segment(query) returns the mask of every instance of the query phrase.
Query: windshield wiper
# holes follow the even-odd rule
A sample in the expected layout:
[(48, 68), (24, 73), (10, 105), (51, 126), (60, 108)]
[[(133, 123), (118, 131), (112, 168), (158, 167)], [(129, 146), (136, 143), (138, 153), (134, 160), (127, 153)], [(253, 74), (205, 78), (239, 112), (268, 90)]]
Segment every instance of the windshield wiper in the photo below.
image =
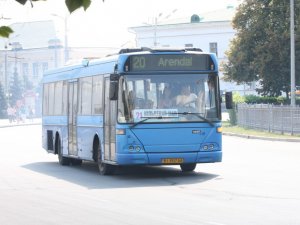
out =
[(206, 122), (208, 123), (213, 127), (214, 127), (214, 123), (210, 120), (209, 120), (206, 118), (200, 115), (201, 113), (186, 112), (178, 112), (176, 113), (168, 113), (171, 114), (188, 115), (194, 115)]
[(159, 117), (140, 117), (143, 119), (137, 122), (130, 126), (132, 127), (129, 128), (133, 128), (139, 124), (140, 124), (150, 119), (163, 119), (167, 118), (165, 119), (172, 118), (178, 118), (176, 117), (171, 117), (167, 116), (169, 117), (157, 116)]

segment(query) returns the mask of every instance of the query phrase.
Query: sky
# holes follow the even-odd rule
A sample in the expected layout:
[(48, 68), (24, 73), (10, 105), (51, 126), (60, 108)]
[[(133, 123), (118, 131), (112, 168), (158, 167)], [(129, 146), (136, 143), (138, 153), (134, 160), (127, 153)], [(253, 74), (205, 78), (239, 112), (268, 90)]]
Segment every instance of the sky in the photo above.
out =
[(16, 22), (53, 20), (55, 24), (56, 30), (59, 38), (64, 40), (64, 22), (66, 19), (67, 25), (68, 44), (72, 47), (129, 47), (134, 41), (134, 35), (127, 30), (130, 27), (145, 25), (153, 25), (156, 17), (160, 23), (176, 19), (183, 17), (188, 17), (194, 14), (199, 14), (223, 9), (230, 5), (237, 6), (242, 0), (104, 0), (92, 0), (91, 6), (85, 11), (82, 9), (77, 10), (70, 15), (67, 10), (64, 0), (52, 0), (33, 2), (33, 8), (29, 2), (24, 6), (12, 0), (0, 0), (0, 25), (8, 25)]

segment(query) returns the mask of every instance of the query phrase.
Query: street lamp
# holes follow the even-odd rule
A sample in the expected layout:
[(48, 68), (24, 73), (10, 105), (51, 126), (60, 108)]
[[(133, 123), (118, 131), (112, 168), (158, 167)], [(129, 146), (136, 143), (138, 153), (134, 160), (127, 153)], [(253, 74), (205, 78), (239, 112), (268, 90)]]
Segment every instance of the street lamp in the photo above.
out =
[(295, 106), (295, 68), (295, 44), (294, 27), (295, 29), (294, 20), (294, 0), (290, 0), (290, 31), (291, 57), (291, 106)]
[[(159, 21), (160, 18), (164, 15), (163, 13), (159, 13), (158, 16), (155, 16), (154, 21), (154, 25), (152, 24), (153, 25), (146, 23), (145, 24), (149, 25), (154, 26), (154, 34), (153, 43), (154, 47), (157, 47), (159, 43), (157, 41), (157, 28)], [(162, 19), (167, 19), (178, 10), (176, 9), (174, 9), (174, 10)]]
[(4, 49), (5, 47), (4, 58), (5, 56), (4, 61), (4, 68), (5, 66), (4, 70), (5, 84), (5, 92), (8, 91), (8, 80), (7, 65), (7, 44), (5, 44)]
[(65, 43), (64, 50), (64, 58), (65, 64), (69, 59), (69, 54), (68, 37), (68, 33), (67, 35), (68, 30), (68, 26), (67, 21), (68, 17), (67, 15), (63, 17), (56, 14), (54, 14), (52, 13), (51, 15), (61, 19), (64, 21), (64, 45)]

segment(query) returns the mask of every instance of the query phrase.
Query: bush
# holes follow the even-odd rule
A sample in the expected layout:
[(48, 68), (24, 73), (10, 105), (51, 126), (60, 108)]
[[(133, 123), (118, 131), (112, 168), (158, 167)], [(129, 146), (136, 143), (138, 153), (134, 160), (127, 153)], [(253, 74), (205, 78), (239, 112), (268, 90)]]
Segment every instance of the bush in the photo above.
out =
[[(246, 96), (245, 97), (245, 103), (250, 104), (267, 104), (282, 105), (280, 104), (289, 105), (290, 103), (290, 99), (288, 99), (282, 96), (277, 97), (261, 96), (252, 95), (248, 95)], [(296, 98), (296, 104), (299, 105), (300, 105), (300, 98)]]
[(228, 109), (229, 117), (229, 121), (230, 125), (234, 126), (237, 125), (237, 114), (236, 105), (234, 102), (233, 107), (232, 109)]
[(238, 93), (233, 93), (233, 109), (229, 109), (228, 111), (229, 115), (229, 121), (230, 125), (235, 126), (233, 125), (237, 125), (237, 106), (236, 108), (237, 103), (241, 103), (245, 102), (245, 98)]

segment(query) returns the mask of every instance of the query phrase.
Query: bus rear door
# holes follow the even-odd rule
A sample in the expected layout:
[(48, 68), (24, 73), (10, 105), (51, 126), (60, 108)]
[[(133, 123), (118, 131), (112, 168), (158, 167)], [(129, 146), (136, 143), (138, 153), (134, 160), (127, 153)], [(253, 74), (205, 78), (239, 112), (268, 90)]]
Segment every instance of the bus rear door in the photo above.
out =
[(78, 108), (77, 105), (78, 87), (78, 83), (77, 81), (73, 81), (68, 83), (69, 85), (68, 90), (68, 145), (69, 155), (77, 156), (78, 155), (77, 144), (77, 112)]

